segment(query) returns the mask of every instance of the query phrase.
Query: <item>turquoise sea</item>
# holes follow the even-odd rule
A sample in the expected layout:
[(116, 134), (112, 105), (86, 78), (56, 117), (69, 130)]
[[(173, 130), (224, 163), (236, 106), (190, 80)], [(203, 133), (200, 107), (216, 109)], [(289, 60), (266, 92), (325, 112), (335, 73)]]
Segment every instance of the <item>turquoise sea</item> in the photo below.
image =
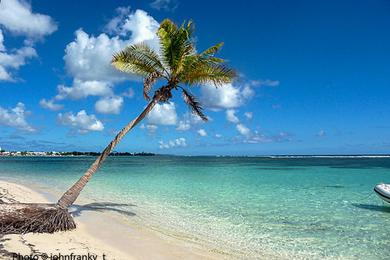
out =
[[(124, 218), (128, 218), (165, 233), (169, 233), (233, 255), (239, 258), (258, 258), (265, 255), (291, 259), (390, 259), (390, 206), (384, 204), (373, 192), (373, 187), (380, 182), (390, 182), (390, 158), (260, 158), (238, 157), (198, 157), (154, 156), (152, 157), (110, 157), (88, 185), (81, 196), (98, 202), (109, 203), (120, 211)], [(45, 158), (41, 157), (2, 157), (0, 161), (0, 179), (9, 180), (25, 184), (34, 183), (62, 192), (80, 176), (95, 158), (89, 157)]]

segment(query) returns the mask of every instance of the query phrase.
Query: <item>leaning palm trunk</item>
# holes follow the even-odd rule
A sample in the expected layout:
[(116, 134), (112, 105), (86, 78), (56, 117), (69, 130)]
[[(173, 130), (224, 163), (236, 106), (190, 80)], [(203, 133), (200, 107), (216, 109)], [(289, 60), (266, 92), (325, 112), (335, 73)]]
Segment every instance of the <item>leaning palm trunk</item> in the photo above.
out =
[(103, 162), (114, 148), (120, 141), (123, 137), (129, 131), (139, 123), (153, 108), (157, 102), (157, 98), (153, 98), (153, 99), (147, 106), (139, 116), (132, 121), (119, 132), (116, 136), (104, 150), (100, 156), (99, 156), (85, 173), (71, 188), (66, 191), (58, 201), (57, 204), (59, 208), (66, 209), (75, 202), (80, 193), (85, 186), (93, 175), (99, 169)]
[(81, 178), (68, 190), (64, 194), (58, 201), (57, 204), (33, 203), (29, 204), (25, 203), (0, 203), (0, 236), (6, 234), (22, 234), (30, 232), (47, 233), (52, 233), (58, 231), (64, 231), (76, 228), (76, 225), (71, 215), (69, 214), (68, 209), (75, 201), (84, 187), (106, 158), (127, 132), (136, 126), (153, 108), (160, 99), (155, 95), (152, 100), (143, 111), (140, 115), (123, 128), (109, 144)]

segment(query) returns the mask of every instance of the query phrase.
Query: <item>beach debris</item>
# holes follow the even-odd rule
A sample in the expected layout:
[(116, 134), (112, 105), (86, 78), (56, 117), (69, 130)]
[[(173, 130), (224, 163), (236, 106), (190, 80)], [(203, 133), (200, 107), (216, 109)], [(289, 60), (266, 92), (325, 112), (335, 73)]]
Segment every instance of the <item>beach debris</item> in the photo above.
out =
[(44, 233), (52, 233), (58, 231), (67, 231), (76, 228), (76, 224), (67, 209), (62, 209), (54, 204), (44, 204), (22, 203), (4, 203), (0, 205), (0, 235), (11, 234), (24, 234), (29, 232)]

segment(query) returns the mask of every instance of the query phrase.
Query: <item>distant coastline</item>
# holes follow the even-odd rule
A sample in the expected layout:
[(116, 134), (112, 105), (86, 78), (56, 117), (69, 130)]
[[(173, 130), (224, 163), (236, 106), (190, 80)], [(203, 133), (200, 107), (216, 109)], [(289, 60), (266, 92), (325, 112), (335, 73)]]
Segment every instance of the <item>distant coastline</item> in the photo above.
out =
[[(0, 150), (0, 156), (19, 157), (25, 156), (26, 157), (35, 157), (33, 156), (42, 157), (64, 157), (85, 156), (97, 156), (101, 154), (97, 152), (82, 152), (78, 151), (66, 152), (61, 152), (53, 151), (49, 152), (41, 151), (6, 151)], [(134, 153), (126, 152), (113, 152), (108, 156), (155, 156), (155, 154), (154, 153), (144, 152), (132, 152)]]
[[(282, 155), (186, 155), (164, 154), (159, 154), (148, 152), (112, 152), (109, 156), (173, 156), (196, 157), (209, 157), (232, 158), (240, 158), (244, 157), (251, 158), (281, 159), (294, 159), (317, 158), (359, 158), (390, 158), (390, 154), (334, 154), (312, 155), (308, 154), (296, 155), (280, 154)], [(5, 151), (0, 149), (0, 157), (42, 157), (59, 157), (92, 156), (98, 156), (102, 153), (97, 152), (65, 151), (67, 152), (49, 151)]]

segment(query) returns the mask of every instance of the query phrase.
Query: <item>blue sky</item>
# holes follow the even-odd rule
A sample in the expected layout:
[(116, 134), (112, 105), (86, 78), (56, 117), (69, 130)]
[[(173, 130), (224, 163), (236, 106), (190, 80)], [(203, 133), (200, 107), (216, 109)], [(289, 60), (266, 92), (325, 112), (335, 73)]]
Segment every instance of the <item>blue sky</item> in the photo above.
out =
[(390, 153), (390, 1), (384, 1), (275, 1), (182, 1), (178, 0), (130, 1), (84, 1), (37, 1), (3, 0), (0, 5), (0, 147), (7, 150), (71, 150), (98, 151), (103, 149), (119, 130), (141, 111), (146, 104), (142, 97), (142, 81), (135, 76), (122, 74), (112, 69), (109, 64), (112, 53), (132, 43), (145, 41), (156, 49), (159, 44), (155, 34), (159, 22), (168, 17), (178, 23), (190, 19), (195, 21), (197, 49), (202, 50), (220, 41), (226, 42), (220, 54), (241, 74), (236, 81), (217, 90), (209, 86), (201, 86), (191, 89), (205, 106), (205, 111), (211, 120), (204, 124), (189, 113), (178, 92), (170, 104), (160, 104), (142, 124), (126, 136), (116, 151), (147, 151), (168, 154), (205, 155), (329, 154)]

